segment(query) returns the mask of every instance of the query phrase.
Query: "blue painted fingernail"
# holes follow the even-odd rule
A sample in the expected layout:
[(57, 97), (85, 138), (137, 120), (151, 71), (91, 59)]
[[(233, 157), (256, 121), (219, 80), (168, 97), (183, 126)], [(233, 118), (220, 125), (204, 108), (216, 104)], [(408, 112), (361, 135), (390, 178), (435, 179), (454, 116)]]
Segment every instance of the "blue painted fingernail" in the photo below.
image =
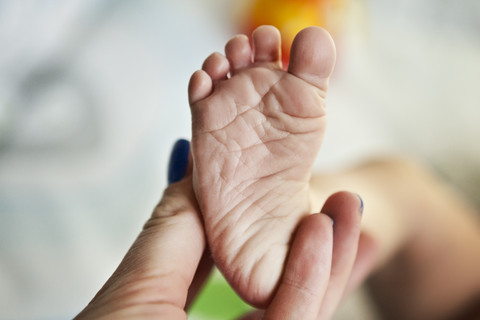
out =
[(185, 176), (188, 165), (188, 162), (190, 145), (189, 141), (183, 139), (179, 139), (174, 145), (171, 154), (168, 167), (168, 183), (169, 185), (176, 182), (180, 181)]
[(362, 197), (360, 195), (356, 194), (360, 201), (360, 206), (359, 210), (361, 215), (363, 215), (364, 207), (364, 203)]

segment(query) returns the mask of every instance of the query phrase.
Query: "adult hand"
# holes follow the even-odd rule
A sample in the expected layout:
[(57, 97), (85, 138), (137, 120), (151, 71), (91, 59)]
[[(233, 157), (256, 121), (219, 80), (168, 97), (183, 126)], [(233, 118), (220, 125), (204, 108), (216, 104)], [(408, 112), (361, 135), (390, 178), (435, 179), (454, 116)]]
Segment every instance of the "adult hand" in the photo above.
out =
[(191, 301), (186, 297), (194, 295), (213, 265), (208, 255), (201, 259), (206, 247), (206, 241), (191, 182), (191, 169), (188, 165), (189, 149), (188, 141), (180, 140), (175, 145), (171, 156), (169, 168), (169, 186), (165, 191), (162, 199), (145, 225), (142, 231), (115, 272), (86, 308), (75, 319), (186, 319), (185, 306)]
[[(169, 180), (171, 184), (165, 191), (162, 199), (118, 268), (90, 303), (75, 319), (187, 319), (186, 310), (207, 277), (213, 265), (208, 252), (202, 223), (192, 187), (191, 166), (188, 161), (189, 143), (181, 139), (175, 146), (170, 161)], [(359, 282), (371, 264), (369, 255), (362, 254), (357, 257), (358, 268), (350, 275), (357, 251), (359, 228), (359, 199), (350, 193), (338, 193), (327, 200), (323, 212), (306, 217), (299, 226), (294, 236), (291, 249), (282, 278), (274, 297), (266, 310), (247, 315), (244, 319), (313, 319), (328, 318), (337, 304), (346, 287)], [(361, 241), (359, 251), (362, 252), (362, 243), (367, 243), (365, 247), (371, 247), (368, 241)]]
[(347, 192), (338, 192), (328, 198), (319, 214), (313, 214), (303, 219), (294, 235), (291, 249), (285, 269), (277, 291), (266, 311), (256, 311), (242, 318), (242, 320), (272, 319), (311, 319), (322, 320), (331, 318), (342, 299), (358, 286), (371, 271), (377, 261), (378, 247), (375, 241), (369, 235), (360, 233), (360, 222), (363, 209), (363, 201), (357, 195)]

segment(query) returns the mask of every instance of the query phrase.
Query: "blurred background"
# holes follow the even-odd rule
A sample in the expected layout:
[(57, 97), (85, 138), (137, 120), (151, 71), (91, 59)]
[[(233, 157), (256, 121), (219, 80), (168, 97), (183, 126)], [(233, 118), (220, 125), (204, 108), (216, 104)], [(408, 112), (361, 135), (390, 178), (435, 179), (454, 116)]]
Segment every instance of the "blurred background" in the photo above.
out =
[[(70, 0), (66, 1), (0, 0), (0, 319), (70, 319), (85, 306), (114, 270), (142, 227), (166, 186), (166, 169), (170, 149), (177, 138), (190, 136), (190, 119), (186, 91), (189, 75), (201, 66), (203, 59), (213, 51), (222, 51), (226, 41), (237, 32), (249, 32), (258, 24), (275, 24), (281, 31), (288, 48), (292, 36), (305, 25), (317, 24), (326, 27), (333, 35), (337, 45), (338, 59), (328, 99), (329, 125), (327, 136), (316, 166), (316, 170), (332, 170), (376, 156), (393, 153), (406, 154), (426, 162), (476, 204), (480, 205), (480, 19), (480, 3), (476, 0), (326, 0), (280, 1), (252, 0), (239, 3), (225, 0)], [(216, 272), (206, 295), (194, 309), (192, 319), (227, 319), (247, 308), (233, 299), (233, 293), (223, 285), (220, 275)], [(372, 319), (372, 310), (349, 311), (354, 305), (347, 303), (344, 308), (355, 315), (355, 319)], [(225, 306), (215, 314), (210, 313), (213, 305)]]

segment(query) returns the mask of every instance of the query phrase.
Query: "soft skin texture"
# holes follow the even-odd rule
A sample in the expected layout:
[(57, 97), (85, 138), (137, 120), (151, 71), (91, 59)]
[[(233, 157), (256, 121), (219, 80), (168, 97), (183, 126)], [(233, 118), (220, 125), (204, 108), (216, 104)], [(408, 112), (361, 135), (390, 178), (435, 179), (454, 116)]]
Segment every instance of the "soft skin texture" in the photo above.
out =
[(318, 27), (306, 28), (299, 33), (293, 42), (288, 70), (282, 70), (280, 51), (280, 34), (273, 26), (263, 26), (256, 29), (252, 35), (252, 47), (246, 36), (235, 36), (225, 46), (225, 56), (215, 52), (205, 60), (203, 68), (192, 75), (189, 86), (189, 97), (192, 115), (192, 147), (194, 163), (193, 176), (194, 189), (202, 213), (209, 245), (216, 264), (239, 295), (253, 305), (263, 306), (269, 302), (281, 276), (294, 230), (301, 219), (312, 213), (309, 197), (309, 183), (312, 166), (322, 141), (326, 124), (325, 101), (328, 83), (335, 61), (335, 49), (330, 34)]
[[(376, 245), (365, 235), (360, 235), (360, 199), (354, 194), (343, 192), (335, 194), (326, 201), (323, 212), (310, 215), (308, 203), (303, 203), (307, 194), (286, 196), (290, 191), (303, 194), (311, 164), (292, 163), (292, 154), (274, 141), (266, 141), (269, 150), (276, 153), (268, 154), (264, 150), (250, 155), (263, 164), (260, 168), (267, 169), (266, 159), (277, 162), (271, 177), (260, 176), (266, 181), (256, 184), (254, 191), (264, 192), (260, 198), (251, 193), (253, 201), (244, 211), (258, 215), (259, 199), (283, 200), (278, 205), (280, 216), (264, 217), (266, 226), (279, 227), (275, 229), (252, 227), (258, 231), (257, 238), (264, 236), (268, 245), (272, 234), (282, 240), (280, 260), (265, 260), (278, 274), (265, 302), (259, 301), (267, 308), (248, 315), (244, 319), (329, 319), (343, 295), (361, 282), (374, 263)], [(200, 166), (195, 165), (195, 176), (191, 159), (185, 177), (167, 188), (158, 206), (116, 271), (85, 309), (75, 319), (187, 319), (186, 311), (212, 268), (212, 263), (205, 235), (205, 215), (201, 215), (193, 187), (193, 180), (198, 178)], [(216, 52), (205, 61), (204, 70), (194, 74), (190, 83), (190, 99), (194, 110), (197, 99), (204, 100), (218, 85), (222, 85), (230, 75), (246, 73), (235, 86), (243, 88), (280, 76), (276, 84), (266, 84), (274, 87), (279, 86), (285, 78), (287, 91), (291, 84), (304, 89), (306, 106), (298, 99), (301, 117), (285, 113), (279, 105), (267, 103), (272, 109), (268, 119), (275, 120), (279, 128), (270, 127), (271, 133), (287, 133), (285, 125), (300, 130), (287, 134), (293, 137), (285, 137), (285, 148), (302, 141), (302, 137), (295, 139), (295, 135), (304, 135), (306, 144), (300, 151), (306, 151), (308, 142), (317, 148), (323, 135), (324, 117), (323, 101), (328, 79), (319, 79), (320, 74), (327, 76), (331, 71), (321, 67), (310, 66), (313, 77), (300, 61), (292, 60), (288, 73), (279, 69), (278, 31), (270, 27), (262, 27), (254, 33), (256, 67), (245, 57), (252, 52), (245, 37), (239, 36), (228, 43), (226, 49), (228, 59)], [(318, 28), (310, 28), (303, 31), (294, 45), (293, 52), (308, 50), (309, 42), (318, 40), (333, 51), (331, 40), (326, 32)], [(265, 246), (253, 247), (251, 240), (240, 227), (231, 235), (240, 245), (253, 250), (245, 262), (256, 262), (256, 258), (264, 253)], [(220, 235), (214, 244), (215, 248), (229, 248), (229, 237)], [(203, 166), (205, 177), (216, 173), (217, 166)], [(237, 265), (233, 264), (222, 270), (227, 274), (235, 274)], [(288, 217), (289, 208), (294, 211), (301, 202), (303, 207), (292, 218)], [(333, 64), (334, 53), (322, 57)], [(271, 182), (278, 179), (277, 189), (271, 189)], [(281, 182), (286, 183), (284, 193), (279, 193)], [(258, 277), (252, 280), (253, 287), (261, 287), (262, 283), (256, 284)], [(306, 52), (296, 55), (310, 61)], [(278, 98), (289, 100), (278, 91)], [(201, 143), (196, 146), (197, 154), (202, 147)], [(232, 183), (238, 182), (234, 171)], [(225, 196), (229, 197), (229, 189), (224, 189)], [(212, 151), (207, 144), (205, 151)], [(255, 291), (251, 301), (257, 298)], [(294, 177), (297, 173), (305, 176)], [(226, 205), (223, 200), (218, 205)]]
[[(172, 320), (187, 319), (187, 308), (198, 292), (212, 267), (212, 262), (206, 248), (206, 240), (196, 201), (193, 194), (191, 174), (167, 188), (162, 199), (136, 240), (115, 272), (86, 308), (75, 318), (76, 320), (95, 319), (167, 319)], [(328, 301), (328, 310), (334, 309), (338, 303), (327, 298), (348, 287), (355, 286), (366, 273), (362, 267), (366, 263), (373, 265), (368, 255), (357, 255), (354, 271), (339, 265), (340, 261), (334, 257), (339, 255), (348, 260), (354, 260), (357, 253), (355, 249), (358, 241), (354, 236), (358, 233), (359, 201), (353, 194), (341, 193), (330, 197), (325, 205), (326, 210), (331, 216), (324, 214), (313, 214), (302, 221), (295, 233), (287, 263), (276, 293), (267, 309), (245, 316), (245, 319), (303, 319), (307, 320), (328, 319), (322, 311), (325, 307), (324, 301)], [(338, 219), (337, 227), (345, 223), (341, 216), (354, 222), (345, 224), (353, 240), (348, 250), (345, 245), (347, 238), (337, 236), (331, 217)], [(341, 277), (350, 277), (349, 283), (336, 282), (335, 277), (330, 274), (335, 271), (341, 273)], [(360, 238), (359, 252), (370, 251), (374, 248)]]

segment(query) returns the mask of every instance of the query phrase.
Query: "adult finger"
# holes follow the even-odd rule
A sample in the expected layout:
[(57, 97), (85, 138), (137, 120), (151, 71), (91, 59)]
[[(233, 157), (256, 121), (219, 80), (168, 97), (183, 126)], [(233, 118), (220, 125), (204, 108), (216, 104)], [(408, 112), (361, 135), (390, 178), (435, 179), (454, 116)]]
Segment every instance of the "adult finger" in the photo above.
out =
[(319, 312), (320, 306), (328, 285), (332, 260), (333, 234), (331, 218), (324, 214), (314, 214), (303, 219), (295, 234), (284, 272), (277, 291), (271, 303), (265, 313), (263, 319), (267, 320), (272, 319), (316, 319)]
[(360, 226), (361, 216), (363, 209), (363, 202), (357, 195), (347, 192), (338, 192), (329, 197), (325, 203), (321, 212), (331, 217), (334, 221), (333, 234), (333, 247), (332, 264), (329, 284), (318, 319), (330, 319), (337, 307), (342, 297), (352, 270), (353, 265), (356, 257), (360, 232)]
[(375, 239), (371, 236), (365, 233), (361, 233), (359, 240), (357, 253), (355, 261), (343, 295), (345, 297), (358, 287), (367, 277), (370, 274), (377, 264), (379, 256), (379, 246)]
[[(168, 182), (171, 184), (181, 180), (186, 176), (187, 178), (191, 177), (193, 169), (193, 163), (189, 140), (180, 139), (175, 143), (169, 163), (168, 176)], [(196, 297), (204, 285), (213, 268), (214, 263), (208, 246), (207, 246), (204, 251), (199, 263), (191, 284), (188, 290), (187, 300), (185, 304), (185, 308), (187, 311), (194, 301)]]
[[(142, 231), (113, 275), (77, 319), (86, 319), (103, 317), (115, 319), (129, 319), (142, 318), (149, 315), (164, 319), (186, 319), (186, 314), (184, 310), (187, 294), (206, 246), (206, 242), (201, 221), (192, 186), (191, 176), (188, 176), (170, 185), (165, 191), (162, 199)], [(187, 166), (184, 158), (177, 162), (182, 165), (185, 174)], [(172, 159), (180, 153), (174, 149)], [(185, 156), (189, 153), (179, 152)]]
[(193, 303), (199, 293), (203, 287), (208, 278), (211, 273), (214, 263), (208, 246), (204, 251), (195, 274), (192, 282), (189, 288), (188, 293), (187, 300), (185, 305), (185, 309), (188, 310)]

